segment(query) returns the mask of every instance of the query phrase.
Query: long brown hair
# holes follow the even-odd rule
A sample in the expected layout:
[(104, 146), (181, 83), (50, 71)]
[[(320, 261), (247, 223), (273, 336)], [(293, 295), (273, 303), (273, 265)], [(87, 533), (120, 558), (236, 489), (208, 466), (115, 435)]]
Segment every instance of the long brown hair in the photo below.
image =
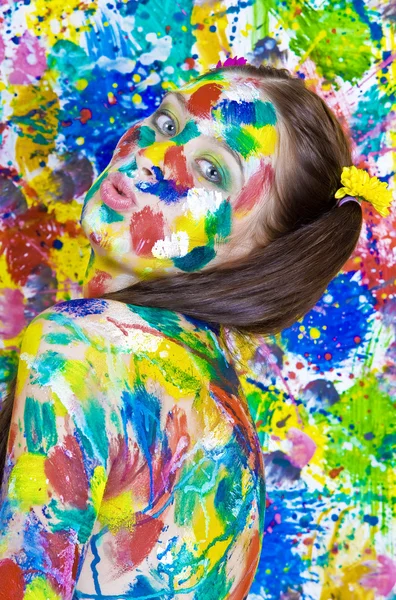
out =
[[(195, 273), (177, 274), (150, 280), (143, 280), (128, 288), (103, 295), (102, 297), (136, 305), (158, 307), (182, 313), (198, 319), (236, 329), (245, 334), (269, 334), (276, 333), (289, 326), (309, 311), (320, 298), (329, 283), (351, 255), (358, 241), (362, 223), (362, 210), (356, 202), (349, 202), (337, 209), (334, 194), (339, 186), (342, 167), (352, 165), (350, 144), (339, 122), (321, 98), (306, 88), (302, 79), (291, 76), (287, 70), (264, 66), (257, 68), (250, 65), (224, 68), (260, 79), (263, 91), (276, 108), (281, 125), (278, 156), (272, 193), (273, 207), (270, 218), (261, 224), (267, 243), (256, 247), (244, 260)], [(0, 474), (3, 470), (6, 441), (11, 416), (12, 398), (11, 393), (0, 414)]]

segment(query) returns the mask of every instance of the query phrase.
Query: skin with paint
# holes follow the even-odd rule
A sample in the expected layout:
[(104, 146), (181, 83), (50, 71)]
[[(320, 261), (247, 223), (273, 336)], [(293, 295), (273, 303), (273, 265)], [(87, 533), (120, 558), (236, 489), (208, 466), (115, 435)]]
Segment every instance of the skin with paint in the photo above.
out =
[(110, 164), (86, 196), (81, 223), (93, 247), (83, 295), (91, 297), (124, 288), (143, 278), (178, 272), (192, 272), (219, 265), (247, 254), (256, 243), (256, 236), (263, 233), (257, 229), (258, 216), (268, 207), (277, 146), (277, 117), (273, 104), (264, 99), (255, 79), (233, 73), (210, 73), (183, 87), (180, 91), (167, 94), (155, 113), (128, 131), (120, 140)]
[(262, 539), (265, 498), (263, 460), (256, 430), (220, 329), (163, 309), (139, 307), (93, 297), (105, 291), (120, 289), (142, 277), (177, 272), (193, 272), (224, 262), (228, 256), (248, 251), (251, 241), (245, 239), (262, 207), (272, 177), (277, 133), (275, 108), (262, 98), (254, 80), (229, 75), (211, 74), (166, 97), (158, 112), (122, 136), (111, 163), (87, 197), (81, 222), (93, 248), (85, 290), (86, 298), (58, 304), (37, 316), (26, 330), (21, 349), (15, 404), (10, 432), (0, 517), (0, 582), (7, 581), (7, 600), (133, 598), (182, 598), (186, 600), (240, 600), (246, 598), (258, 564)]
[(6, 599), (20, 600), (90, 598), (178, 598), (199, 600), (244, 599), (249, 589), (258, 563), (262, 536), (265, 495), (262, 455), (252, 418), (240, 390), (239, 381), (222, 348), (217, 331), (201, 322), (192, 322), (172, 312), (95, 299), (81, 299), (58, 304), (37, 316), (29, 325), (22, 344), (15, 405), (8, 450), (6, 483), (0, 515), (0, 580)]

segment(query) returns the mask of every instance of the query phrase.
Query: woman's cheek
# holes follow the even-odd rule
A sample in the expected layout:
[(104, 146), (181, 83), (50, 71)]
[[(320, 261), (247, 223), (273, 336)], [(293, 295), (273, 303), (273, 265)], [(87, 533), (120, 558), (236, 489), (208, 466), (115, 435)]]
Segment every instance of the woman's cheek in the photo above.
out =
[(208, 240), (205, 227), (206, 219), (206, 215), (196, 216), (191, 211), (187, 210), (185, 214), (181, 215), (175, 219), (172, 225), (172, 233), (177, 234), (183, 232), (186, 234), (188, 241), (188, 246), (186, 254), (195, 248), (207, 244)]
[(130, 231), (131, 251), (138, 256), (147, 257), (153, 256), (152, 250), (157, 242), (164, 239), (166, 225), (163, 212), (153, 211), (150, 206), (145, 206), (143, 209), (132, 214), (130, 221)]
[(125, 158), (132, 153), (136, 152), (139, 136), (141, 124), (136, 124), (125, 132), (118, 142), (114, 152), (111, 161), (110, 165), (121, 159)]

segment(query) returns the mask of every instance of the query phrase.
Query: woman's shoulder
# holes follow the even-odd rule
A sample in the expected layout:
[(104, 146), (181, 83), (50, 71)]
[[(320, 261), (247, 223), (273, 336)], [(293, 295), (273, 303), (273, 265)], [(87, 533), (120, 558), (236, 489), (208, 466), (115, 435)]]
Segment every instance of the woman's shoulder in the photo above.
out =
[(114, 300), (95, 298), (82, 298), (60, 302), (48, 308), (33, 319), (25, 332), (24, 338), (50, 335), (53, 342), (57, 335), (62, 346), (67, 342), (75, 344), (89, 345), (101, 343), (110, 349), (115, 343), (119, 350), (133, 351), (135, 347), (141, 349), (146, 345), (152, 346), (153, 339), (164, 339), (181, 344), (192, 349), (200, 347), (211, 350), (210, 354), (217, 350), (217, 328), (206, 323), (166, 309), (134, 305)]

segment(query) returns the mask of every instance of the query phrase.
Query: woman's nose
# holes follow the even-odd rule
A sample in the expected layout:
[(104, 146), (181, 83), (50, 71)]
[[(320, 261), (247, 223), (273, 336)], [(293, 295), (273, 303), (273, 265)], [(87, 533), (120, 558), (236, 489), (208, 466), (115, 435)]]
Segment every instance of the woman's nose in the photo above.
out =
[(140, 152), (138, 152), (136, 157), (137, 169), (137, 175), (139, 180), (146, 181), (153, 181), (155, 178), (155, 173), (154, 166), (151, 161)]
[(142, 181), (153, 182), (157, 181), (163, 178), (163, 164), (154, 164), (152, 160), (139, 153), (136, 158), (137, 166), (137, 173), (138, 179)]

